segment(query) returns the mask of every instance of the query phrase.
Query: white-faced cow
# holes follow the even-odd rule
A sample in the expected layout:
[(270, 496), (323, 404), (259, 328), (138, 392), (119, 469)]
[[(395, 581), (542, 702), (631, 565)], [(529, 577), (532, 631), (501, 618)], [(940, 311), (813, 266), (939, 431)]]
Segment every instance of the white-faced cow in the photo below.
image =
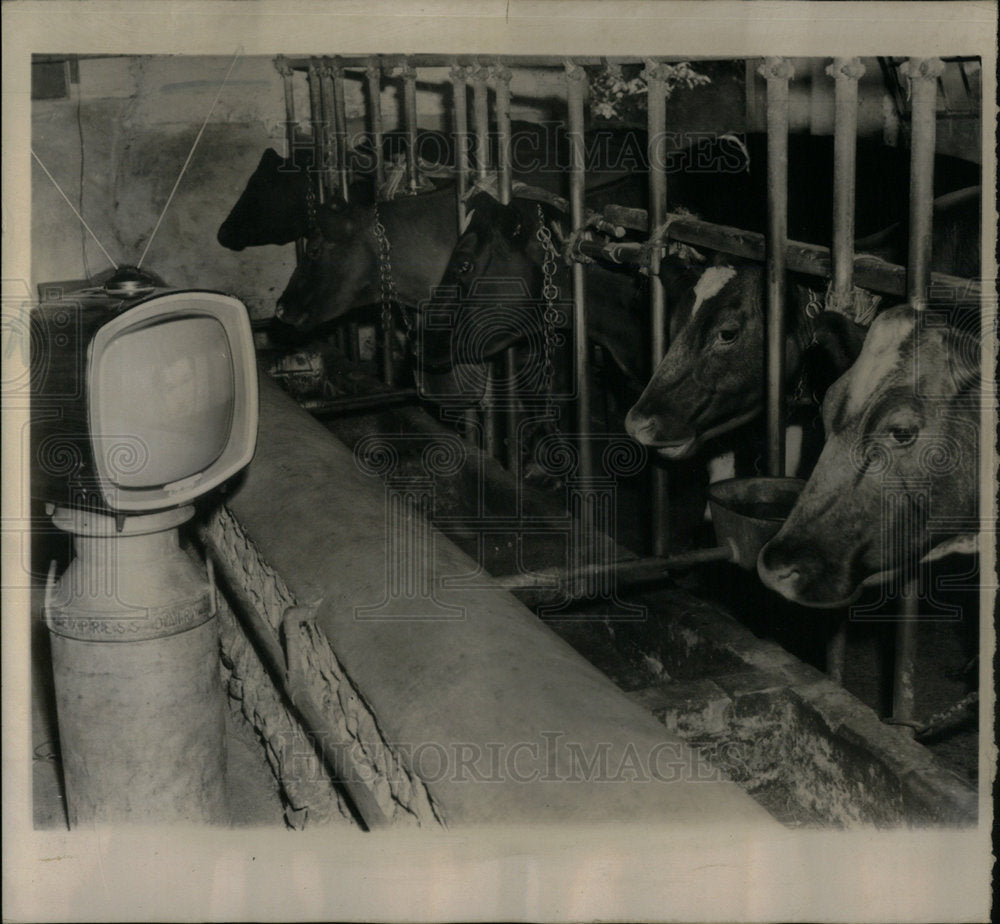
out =
[(977, 311), (919, 311), (900, 305), (881, 314), (873, 323), (857, 361), (828, 391), (822, 407), (827, 440), (819, 461), (782, 529), (760, 552), (757, 569), (764, 584), (791, 600), (810, 606), (839, 606), (855, 598), (865, 577), (916, 562), (934, 545), (956, 535), (977, 530), (981, 392), (979, 319)]
[[(666, 354), (626, 419), (627, 429), (634, 438), (671, 460), (689, 458), (714, 438), (751, 420), (763, 409), (765, 356), (765, 290), (763, 269), (758, 265), (719, 258), (716, 265), (702, 270), (668, 270), (664, 280), (673, 297), (671, 306), (674, 325), (679, 328)], [(786, 307), (785, 371), (788, 394), (798, 391), (819, 401), (828, 386), (848, 368), (860, 351), (867, 330), (838, 314), (823, 312), (814, 318), (805, 289), (789, 286)], [(945, 197), (936, 211), (932, 247), (932, 270), (976, 276), (979, 268), (980, 213), (981, 202), (977, 187), (959, 197)], [(893, 262), (904, 261), (908, 239), (907, 223), (899, 222), (878, 237), (877, 255)]]

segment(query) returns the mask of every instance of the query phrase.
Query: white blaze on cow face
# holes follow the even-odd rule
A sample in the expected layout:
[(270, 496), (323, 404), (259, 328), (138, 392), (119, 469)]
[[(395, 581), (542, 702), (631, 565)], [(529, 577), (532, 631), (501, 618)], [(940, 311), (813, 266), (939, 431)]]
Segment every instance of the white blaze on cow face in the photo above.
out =
[(475, 213), (475, 208), (469, 209), (466, 213), (465, 218), (460, 231), (460, 235), (465, 233), (468, 229), (471, 224), (473, 217)]
[(702, 304), (717, 295), (736, 274), (736, 270), (732, 267), (719, 266), (706, 269), (694, 287), (695, 300), (690, 313), (691, 320), (695, 317)]
[(894, 314), (881, 317), (881, 323), (873, 325), (865, 341), (862, 352), (848, 374), (848, 388), (845, 412), (851, 418), (860, 414), (865, 404), (890, 374), (899, 367), (901, 346), (911, 335), (916, 321), (912, 314)]

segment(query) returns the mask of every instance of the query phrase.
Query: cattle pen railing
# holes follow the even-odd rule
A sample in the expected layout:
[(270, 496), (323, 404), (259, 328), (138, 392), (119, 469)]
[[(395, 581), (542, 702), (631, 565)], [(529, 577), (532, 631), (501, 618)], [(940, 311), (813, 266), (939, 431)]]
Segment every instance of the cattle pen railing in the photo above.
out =
[[(762, 235), (688, 218), (667, 221), (670, 198), (666, 165), (653, 148), (666, 131), (667, 63), (697, 58), (484, 56), (423, 54), (278, 57), (274, 62), (284, 82), (287, 140), (291, 149), (303, 144), (297, 133), (294, 73), (307, 74), (312, 140), (318, 164), (316, 196), (321, 200), (335, 192), (348, 196), (348, 159), (345, 78), (360, 79), (367, 84), (367, 114), (375, 155), (374, 183), (381, 185), (385, 178), (381, 92), (384, 78), (402, 80), (402, 123), (406, 139), (406, 193), (419, 192), (416, 88), (418, 67), (451, 68), (453, 130), (458, 139), (469, 138), (468, 85), (472, 85), (473, 134), (478, 152), (488, 152), (490, 83), (494, 92), (496, 162), (478, 156), (474, 176), (465, 143), (455, 145), (456, 220), (462, 228), (465, 193), (495, 169), (499, 199), (506, 204), (512, 197), (510, 92), (511, 67), (562, 68), (565, 74), (570, 158), (569, 241), (574, 242), (572, 277), (572, 324), (576, 400), (575, 429), (581, 479), (591, 477), (590, 376), (583, 258), (608, 256), (606, 245), (578, 241), (585, 221), (584, 108), (588, 82), (585, 66), (642, 64), (647, 88), (649, 210), (607, 210), (611, 219), (641, 232), (763, 262), (766, 268), (766, 422), (768, 475), (784, 476), (786, 270), (832, 279), (826, 302), (831, 308), (852, 303), (855, 284), (908, 299), (917, 309), (924, 308), (931, 282), (948, 285), (969, 299), (981, 297), (979, 282), (930, 273), (937, 88), (944, 65), (940, 58), (911, 58), (898, 68), (911, 87), (911, 153), (908, 258), (906, 267), (855, 256), (854, 224), (858, 125), (858, 83), (865, 70), (859, 58), (834, 58), (825, 71), (834, 83), (834, 168), (832, 241), (829, 248), (788, 240), (789, 87), (795, 73), (790, 61), (779, 56), (762, 59), (757, 70), (766, 82), (767, 177), (767, 234)], [(658, 275), (659, 247), (616, 245), (615, 256), (620, 262), (645, 262), (650, 278), (650, 356), (654, 369), (667, 349), (667, 294)], [(669, 550), (666, 471), (659, 465), (653, 467), (653, 555), (663, 557)], [(905, 594), (899, 662), (912, 665), (913, 656), (916, 592)], [(913, 718), (913, 684), (897, 684), (893, 713), (899, 718)], [(499, 455), (497, 412), (488, 402), (484, 407), (485, 447)], [(392, 325), (386, 325), (383, 353), (385, 383), (392, 385)], [(845, 635), (840, 632), (831, 645), (828, 661), (839, 679)], [(509, 445), (518, 429), (513, 402), (506, 409)], [(509, 350), (505, 359), (509, 380), (514, 357)]]

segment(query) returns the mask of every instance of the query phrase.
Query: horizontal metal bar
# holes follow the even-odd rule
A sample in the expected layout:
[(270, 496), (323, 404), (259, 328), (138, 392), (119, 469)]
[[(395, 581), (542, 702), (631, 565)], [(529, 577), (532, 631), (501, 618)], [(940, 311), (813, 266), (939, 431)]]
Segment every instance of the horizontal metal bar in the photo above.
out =
[[(765, 239), (763, 234), (689, 218), (678, 218), (670, 223), (665, 238), (760, 262), (764, 261)], [(854, 257), (854, 282), (858, 286), (891, 295), (906, 296), (906, 268), (869, 255), (859, 254)], [(792, 271), (819, 277), (830, 277), (832, 270), (831, 255), (828, 247), (789, 240), (786, 261), (787, 268)], [(647, 230), (645, 210), (610, 205), (604, 208), (605, 218), (613, 224), (639, 231)], [(982, 282), (977, 279), (967, 279), (940, 273), (931, 273), (931, 284), (936, 287), (947, 287), (961, 291), (964, 297), (979, 299), (982, 295)], [(623, 258), (629, 251), (622, 251)]]
[[(585, 55), (581, 56), (537, 55), (460, 54), (454, 55), (427, 53), (407, 55), (399, 54), (382, 54), (376, 56), (385, 67), (402, 66), (404, 59), (411, 66), (436, 67), (489, 65), (498, 63), (516, 67), (543, 67), (564, 68), (566, 60), (582, 66), (598, 66), (606, 64), (645, 64), (651, 59), (639, 56), (605, 56)], [(687, 55), (658, 58), (654, 60), (666, 63), (695, 61), (734, 60), (732, 56), (707, 56)], [(365, 68), (373, 55), (339, 55), (339, 61), (343, 67)], [(295, 70), (308, 70), (309, 57), (286, 57), (285, 62)]]
[(350, 395), (329, 399), (308, 399), (300, 402), (301, 406), (317, 418), (326, 418), (356, 412), (381, 409), (411, 402), (419, 396), (416, 389), (411, 388), (363, 395)]
[(733, 550), (729, 545), (702, 549), (698, 549), (665, 557), (653, 557), (619, 561), (577, 569), (550, 569), (540, 572), (507, 575), (494, 578), (497, 585), (508, 591), (535, 591), (550, 590), (555, 597), (564, 598), (571, 588), (585, 586), (595, 578), (609, 576), (615, 577), (620, 587), (657, 582), (668, 579), (670, 570), (680, 570), (706, 563), (729, 561), (733, 559)]

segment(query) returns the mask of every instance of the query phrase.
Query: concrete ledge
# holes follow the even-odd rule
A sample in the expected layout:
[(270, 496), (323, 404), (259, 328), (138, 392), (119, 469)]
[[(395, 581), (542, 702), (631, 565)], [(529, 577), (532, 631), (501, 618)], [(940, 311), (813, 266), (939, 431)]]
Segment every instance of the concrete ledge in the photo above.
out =
[(361, 472), (351, 452), (267, 380), (261, 382), (261, 422), (257, 455), (227, 506), (233, 520), (227, 531), (241, 533), (254, 549), (253, 557), (281, 581), (290, 600), (311, 613), (304, 626), (312, 641), (309, 675), (320, 673), (329, 687), (321, 702), (332, 726), (345, 725), (350, 709), (362, 706), (358, 726), (384, 749), (373, 763), (384, 773), (383, 760), (397, 761), (413, 788), (425, 791), (431, 813), (417, 823), (436, 821), (449, 825), (593, 822), (684, 824), (775, 824), (763, 809), (583, 659), (512, 596), (492, 586), (463, 588), (459, 576), (475, 572), (476, 565), (440, 534), (430, 530), (432, 549), (408, 565), (432, 566), (432, 579), (422, 592), (392, 595), (387, 581), (391, 542), (426, 528), (410, 511), (400, 508), (398, 522), (390, 527), (385, 483)]

